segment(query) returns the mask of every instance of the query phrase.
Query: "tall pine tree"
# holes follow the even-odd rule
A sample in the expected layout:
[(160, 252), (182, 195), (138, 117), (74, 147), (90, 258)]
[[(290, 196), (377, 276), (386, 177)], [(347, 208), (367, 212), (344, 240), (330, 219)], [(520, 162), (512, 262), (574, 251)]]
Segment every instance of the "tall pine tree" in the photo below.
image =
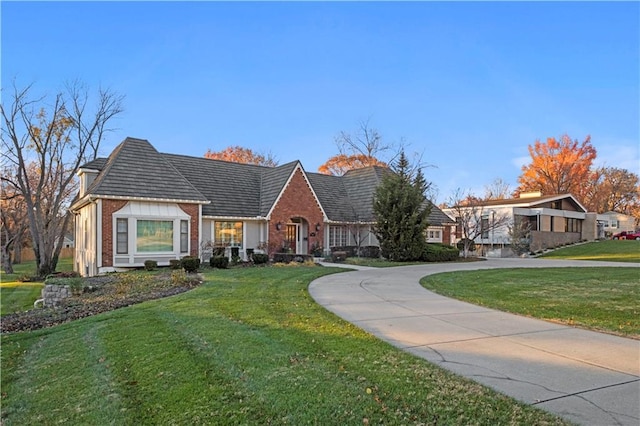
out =
[(427, 244), (425, 232), (428, 225), (427, 219), (430, 212), (430, 204), (427, 200), (425, 194), (428, 185), (420, 169), (413, 172), (404, 152), (401, 152), (398, 161), (392, 167), (393, 172), (385, 175), (376, 190), (373, 207), (377, 222), (374, 228), (374, 232), (379, 240), (382, 256), (393, 261), (411, 261), (421, 259)]

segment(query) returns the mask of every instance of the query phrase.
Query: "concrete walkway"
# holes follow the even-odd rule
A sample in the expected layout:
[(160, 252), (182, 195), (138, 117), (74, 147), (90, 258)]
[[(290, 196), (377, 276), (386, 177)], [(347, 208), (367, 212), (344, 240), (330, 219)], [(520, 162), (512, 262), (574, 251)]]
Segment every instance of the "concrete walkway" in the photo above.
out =
[(448, 271), (522, 267), (640, 267), (639, 264), (532, 259), (493, 259), (482, 262), (424, 265), (389, 268), (373, 268), (359, 267), (354, 271), (326, 276), (312, 282), (309, 288), (310, 294), (317, 302), (344, 319), (394, 345), (451, 371), (486, 385), (526, 403), (531, 404), (583, 425), (640, 425), (640, 341), (583, 330), (492, 310), (440, 296), (421, 287), (418, 280), (427, 275)]

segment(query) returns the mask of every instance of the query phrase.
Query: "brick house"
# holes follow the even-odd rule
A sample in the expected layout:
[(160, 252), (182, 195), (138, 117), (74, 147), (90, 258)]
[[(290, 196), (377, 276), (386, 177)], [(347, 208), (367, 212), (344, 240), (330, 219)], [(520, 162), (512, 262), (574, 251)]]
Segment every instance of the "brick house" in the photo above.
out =
[[(306, 172), (298, 160), (276, 167), (266, 167), (179, 155), (160, 153), (146, 140), (127, 138), (106, 158), (99, 158), (79, 168), (80, 194), (71, 209), (75, 215), (76, 252), (73, 268), (86, 277), (123, 268), (144, 266), (144, 260), (156, 260), (159, 265), (168, 265), (170, 260), (192, 255), (207, 261), (214, 249), (222, 247), (227, 255), (237, 252), (240, 257), (246, 259), (249, 253), (262, 251), (271, 255), (279, 251), (306, 254), (325, 255), (335, 248), (376, 247), (380, 245), (372, 231), (374, 220), (372, 205), (375, 190), (387, 168), (371, 167), (350, 171), (343, 176), (332, 176)], [(432, 204), (427, 239), (431, 242), (451, 242), (453, 221)]]

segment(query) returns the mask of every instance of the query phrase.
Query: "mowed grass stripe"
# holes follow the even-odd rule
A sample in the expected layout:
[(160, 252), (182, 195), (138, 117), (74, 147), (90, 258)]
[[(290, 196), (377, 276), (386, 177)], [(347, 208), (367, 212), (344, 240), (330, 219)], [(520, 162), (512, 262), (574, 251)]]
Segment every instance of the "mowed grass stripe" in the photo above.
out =
[[(3, 415), (18, 422), (3, 420), (3, 424), (47, 424), (60, 423), (83, 424), (98, 424), (102, 419), (117, 416), (119, 410), (118, 399), (112, 397), (113, 393), (109, 385), (111, 376), (97, 364), (96, 352), (86, 342), (94, 330), (91, 326), (83, 331), (82, 337), (75, 336), (73, 332), (41, 332), (35, 343), (24, 349), (21, 358), (17, 352), (22, 345), (11, 345), (9, 356), (15, 356), (21, 363), (15, 370), (14, 379), (8, 387), (3, 386), (3, 398), (8, 398), (3, 404)], [(21, 394), (15, 401), (9, 398), (15, 394)], [(7, 349), (3, 341), (3, 352)], [(3, 374), (8, 372), (3, 367)]]
[(40, 298), (42, 287), (43, 289), (43, 284), (23, 283), (14, 282), (10, 286), (0, 287), (0, 297), (2, 301), (0, 315), (5, 315), (9, 313), (24, 311), (31, 309), (33, 309), (33, 302)]
[[(33, 371), (20, 379), (11, 360), (6, 359), (5, 345), (36, 346), (44, 331), (3, 336), (2, 368), (9, 370), (9, 376), (2, 376), (3, 389), (11, 389), (3, 400), (3, 425), (54, 424), (63, 421), (73, 424), (318, 424), (337, 425), (370, 423), (383, 424), (563, 424), (562, 420), (504, 396), (476, 383), (458, 377), (381, 341), (343, 321), (314, 303), (308, 295), (307, 286), (312, 279), (333, 271), (327, 268), (254, 268), (253, 269), (206, 272), (206, 283), (193, 291), (169, 298), (145, 303), (48, 329), (47, 337), (60, 336), (38, 350), (38, 357), (30, 357), (14, 347), (12, 351), (22, 365), (30, 365)], [(21, 399), (38, 383), (38, 376), (46, 370), (36, 361), (45, 359), (52, 353), (48, 374), (77, 362), (76, 377), (69, 378), (66, 389), (43, 389), (37, 401), (32, 401), (17, 414)], [(40, 416), (49, 399), (71, 411), (79, 402), (92, 412), (81, 415), (56, 411)], [(95, 400), (105, 400), (105, 406), (83, 402), (83, 393), (96, 395)], [(55, 354), (69, 351), (69, 360)], [(95, 380), (102, 380), (109, 384), (101, 387)], [(83, 351), (74, 350), (75, 345), (83, 346)]]

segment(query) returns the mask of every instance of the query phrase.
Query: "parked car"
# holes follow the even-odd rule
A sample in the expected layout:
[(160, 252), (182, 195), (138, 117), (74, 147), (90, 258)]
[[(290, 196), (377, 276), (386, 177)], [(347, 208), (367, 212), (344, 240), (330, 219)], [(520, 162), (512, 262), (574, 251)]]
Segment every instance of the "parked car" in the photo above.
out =
[(613, 235), (612, 238), (614, 240), (640, 240), (640, 231), (634, 231), (626, 232), (628, 231), (624, 231)]

